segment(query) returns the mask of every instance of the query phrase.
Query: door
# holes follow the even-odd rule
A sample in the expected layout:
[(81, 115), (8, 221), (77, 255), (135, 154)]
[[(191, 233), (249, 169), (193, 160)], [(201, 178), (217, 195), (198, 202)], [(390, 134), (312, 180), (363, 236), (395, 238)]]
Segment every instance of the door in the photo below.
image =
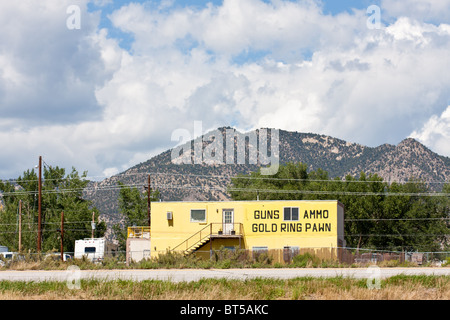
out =
[(223, 234), (226, 235), (230, 235), (234, 229), (234, 210), (232, 209), (224, 209), (223, 212)]

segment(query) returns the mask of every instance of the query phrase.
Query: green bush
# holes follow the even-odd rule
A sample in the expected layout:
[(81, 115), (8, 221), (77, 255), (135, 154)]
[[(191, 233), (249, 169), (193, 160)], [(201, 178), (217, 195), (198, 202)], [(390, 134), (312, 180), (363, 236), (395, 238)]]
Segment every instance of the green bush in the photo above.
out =
[(294, 267), (299, 267), (303, 268), (308, 267), (315, 267), (319, 266), (322, 262), (319, 258), (312, 254), (307, 252), (308, 253), (297, 255), (295, 256), (292, 263)]
[(161, 254), (156, 258), (153, 259), (154, 263), (159, 267), (172, 268), (192, 268), (197, 266), (200, 261), (200, 258), (198, 258), (193, 255), (184, 255), (181, 253), (167, 250), (165, 254)]
[(250, 263), (246, 250), (237, 248), (237, 246), (233, 251), (227, 248), (221, 247), (220, 249), (215, 251), (213, 256), (214, 262), (213, 266), (217, 268), (227, 269), (232, 268), (241, 268)]
[(448, 257), (444, 260), (446, 261), (441, 265), (444, 267), (450, 266), (450, 257)]

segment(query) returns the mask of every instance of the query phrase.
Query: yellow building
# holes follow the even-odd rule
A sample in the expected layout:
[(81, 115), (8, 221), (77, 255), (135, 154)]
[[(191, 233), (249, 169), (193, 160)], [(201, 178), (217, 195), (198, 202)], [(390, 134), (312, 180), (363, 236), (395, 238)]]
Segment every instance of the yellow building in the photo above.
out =
[(344, 245), (344, 206), (336, 200), (316, 201), (284, 200), (276, 201), (240, 201), (218, 202), (164, 202), (152, 203), (151, 230), (151, 256), (155, 257), (170, 250), (186, 253), (194, 253), (209, 257), (212, 252), (222, 247), (233, 248), (238, 247), (256, 252), (274, 249), (301, 249), (306, 248), (334, 250)]

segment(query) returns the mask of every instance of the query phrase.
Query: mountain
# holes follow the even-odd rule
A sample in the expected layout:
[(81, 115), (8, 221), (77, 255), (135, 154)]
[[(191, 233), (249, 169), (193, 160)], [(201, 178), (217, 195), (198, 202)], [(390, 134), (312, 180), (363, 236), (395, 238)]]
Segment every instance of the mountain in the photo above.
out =
[[(300, 162), (307, 163), (312, 171), (321, 168), (329, 173), (330, 177), (343, 177), (348, 174), (358, 176), (361, 171), (378, 174), (386, 181), (405, 181), (413, 177), (429, 182), (437, 188), (450, 178), (450, 158), (436, 154), (414, 139), (409, 138), (402, 141), (397, 145), (384, 144), (377, 147), (370, 147), (320, 134), (292, 132), (281, 130), (261, 129), (245, 133), (241, 133), (229, 127), (223, 127), (208, 133), (203, 136), (162, 153), (121, 173), (99, 182), (91, 182), (85, 193), (85, 197), (93, 202), (107, 220), (117, 220), (119, 216), (117, 203), (118, 191), (117, 182), (138, 187), (144, 192), (148, 177), (150, 173), (152, 189), (160, 190), (162, 201), (179, 200), (229, 200), (226, 189), (232, 177), (240, 173), (247, 173), (257, 170), (260, 166), (256, 156), (252, 151), (259, 150), (265, 155), (272, 156), (279, 152), (279, 163)], [(260, 144), (267, 132), (267, 148)], [(242, 148), (246, 148), (245, 159), (238, 160), (238, 154), (244, 154)], [(227, 161), (227, 155), (234, 155), (234, 162)], [(202, 152), (205, 159), (195, 164)], [(278, 137), (279, 144), (271, 143)], [(248, 145), (244, 145), (242, 141), (248, 141)], [(234, 138), (227, 140), (233, 134)]]

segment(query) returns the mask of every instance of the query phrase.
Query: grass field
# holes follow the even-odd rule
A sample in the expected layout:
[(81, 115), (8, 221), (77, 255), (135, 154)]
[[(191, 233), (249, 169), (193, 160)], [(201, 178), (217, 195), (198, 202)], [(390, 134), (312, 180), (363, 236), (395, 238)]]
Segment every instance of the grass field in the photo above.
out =
[(299, 278), (288, 280), (262, 279), (255, 279), (242, 281), (238, 280), (212, 279), (190, 282), (146, 281), (138, 282), (118, 280), (116, 281), (82, 280), (80, 289), (70, 289), (65, 282), (32, 282), (0, 281), (0, 299), (5, 300), (150, 300), (314, 300), (450, 300), (450, 276), (395, 276), (382, 280), (380, 289), (368, 289), (367, 281), (341, 277), (329, 278)]
[[(400, 275), (381, 280), (380, 288), (370, 289), (366, 279), (354, 279), (345, 277), (325, 278), (299, 278), (288, 280), (266, 279), (239, 280), (211, 279), (192, 282), (174, 282), (151, 280), (139, 282), (120, 280), (113, 281), (91, 280), (82, 280), (80, 289), (70, 289), (66, 282), (43, 282), (0, 281), (0, 300), (7, 300), (450, 300), (450, 276), (406, 276)], [(167, 268), (196, 268), (202, 269), (253, 268), (276, 267), (269, 259), (254, 261), (239, 260), (238, 257), (229, 257), (215, 261), (207, 261), (167, 253), (156, 260), (143, 261), (129, 266), (115, 259), (106, 259), (100, 264), (95, 264), (84, 259), (66, 262), (50, 259), (39, 260), (27, 259), (6, 264), (0, 269), (27, 270), (66, 270), (69, 265), (75, 264), (81, 269), (123, 269), (127, 268), (144, 269)], [(278, 266), (296, 268), (313, 267), (317, 268), (338, 267), (356, 268), (329, 261), (322, 261), (313, 256), (306, 254), (297, 257), (292, 264)], [(409, 266), (395, 261), (389, 261), (378, 266), (385, 267)]]

